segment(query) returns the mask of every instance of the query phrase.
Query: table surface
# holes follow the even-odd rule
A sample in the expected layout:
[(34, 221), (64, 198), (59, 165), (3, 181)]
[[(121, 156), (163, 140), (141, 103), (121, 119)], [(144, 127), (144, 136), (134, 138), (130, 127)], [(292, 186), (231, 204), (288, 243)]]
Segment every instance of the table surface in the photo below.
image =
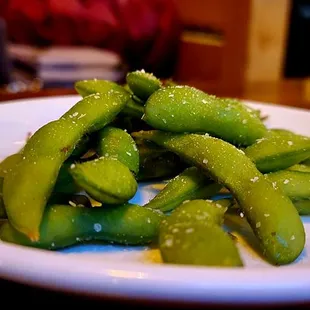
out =
[[(224, 96), (232, 96), (244, 99), (284, 105), (298, 107), (306, 109), (310, 109), (310, 78), (308, 79), (293, 79), (283, 80), (276, 82), (258, 82), (245, 84), (244, 89), (235, 93), (226, 92)], [(0, 101), (12, 100), (16, 99), (49, 96), (55, 96), (72, 94), (76, 94), (76, 90), (69, 88), (50, 88), (46, 89), (42, 89), (34, 92), (6, 93), (0, 93)], [(202, 81), (200, 82), (195, 82), (198, 88), (205, 90), (207, 82)]]
[[(138, 309), (156, 309), (160, 308), (169, 309), (199, 309), (203, 308), (212, 309), (218, 309), (223, 307), (227, 309), (248, 309), (248, 306), (211, 305), (205, 306), (197, 304), (193, 305), (174, 303), (150, 303), (147, 301), (136, 301), (108, 299), (98, 299), (93, 297), (89, 297), (67, 294), (60, 292), (52, 291), (16, 283), (2, 279), (0, 280), (1, 296), (1, 302), (8, 301), (11, 305), (14, 301), (10, 295), (13, 294), (17, 297), (16, 300), (23, 299), (28, 304), (39, 304), (44, 305), (47, 303), (63, 305), (75, 305), (91, 307), (94, 306), (117, 307), (127, 307), (131, 305)], [(304, 80), (288, 80), (270, 83), (265, 82), (248, 84), (238, 96), (240, 98), (250, 100), (265, 102), (310, 109), (310, 80), (302, 79)], [(12, 94), (8, 94), (0, 93), (0, 103), (2, 101), (26, 98), (32, 98), (46, 96), (55, 96), (76, 94), (75, 89), (46, 89), (33, 92), (27, 92)], [(288, 305), (266, 306), (254, 305), (250, 308), (259, 309), (286, 309), (291, 307), (295, 309), (310, 309), (310, 304), (302, 304)], [(204, 88), (203, 81), (200, 88)]]

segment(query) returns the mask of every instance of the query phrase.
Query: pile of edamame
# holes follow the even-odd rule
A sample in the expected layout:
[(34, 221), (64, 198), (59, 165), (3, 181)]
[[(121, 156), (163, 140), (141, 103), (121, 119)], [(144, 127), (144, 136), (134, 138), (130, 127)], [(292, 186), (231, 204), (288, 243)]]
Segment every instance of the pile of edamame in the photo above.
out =
[[(95, 80), (76, 81), (75, 88), (81, 99), (61, 116), (38, 129), (27, 141), (20, 151), (5, 158), (0, 164), (0, 239), (4, 242), (50, 250), (55, 250), (95, 240), (126, 245), (153, 245), (158, 248), (164, 263), (226, 267), (243, 267), (244, 263), (238, 245), (238, 239), (232, 237), (225, 227), (225, 218), (230, 214), (242, 214), (243, 220), (248, 223), (259, 245), (260, 254), (272, 265), (290, 264), (296, 260), (304, 249), (306, 236), (301, 216), (310, 215), (310, 138), (288, 130), (266, 128), (261, 112), (236, 99), (218, 97), (188, 85), (179, 85), (171, 81), (163, 81), (142, 69), (127, 73), (125, 85), (105, 80)], [(165, 180), (165, 186), (143, 206), (130, 202), (137, 192), (140, 182)]]

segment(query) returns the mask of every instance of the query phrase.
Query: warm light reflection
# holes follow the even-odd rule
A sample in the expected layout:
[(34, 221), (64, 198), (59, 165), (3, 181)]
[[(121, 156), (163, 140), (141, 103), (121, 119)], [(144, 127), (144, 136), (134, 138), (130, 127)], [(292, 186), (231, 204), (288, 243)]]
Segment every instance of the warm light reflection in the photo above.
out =
[(140, 272), (131, 271), (121, 270), (109, 270), (107, 271), (108, 275), (109, 275), (113, 277), (123, 278), (127, 278), (131, 279), (134, 278), (139, 279), (143, 279), (148, 277), (146, 273)]

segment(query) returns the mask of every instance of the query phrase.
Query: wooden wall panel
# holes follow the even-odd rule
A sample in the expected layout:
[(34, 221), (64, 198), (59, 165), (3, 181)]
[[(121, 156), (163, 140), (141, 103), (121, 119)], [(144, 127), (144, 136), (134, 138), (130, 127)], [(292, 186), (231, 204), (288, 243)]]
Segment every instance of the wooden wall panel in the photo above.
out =
[(215, 29), (222, 29), (223, 20), (226, 16), (223, 16), (222, 4), (221, 0), (217, 1), (209, 0), (176, 0), (177, 5), (179, 13), (184, 25), (197, 25), (203, 27), (208, 27), (212, 26)]
[(185, 40), (183, 35), (181, 40), (180, 51), (176, 74), (176, 79), (183, 83), (204, 85), (203, 79), (205, 79), (205, 87), (207, 91), (212, 84), (212, 91), (219, 93), (228, 94), (239, 93), (244, 85), (245, 69), (247, 61), (247, 51), (248, 29), (251, 0), (176, 0), (184, 26), (184, 31), (187, 31), (187, 25), (194, 25), (201, 29), (201, 38), (207, 32), (205, 36), (213, 34), (208, 33), (208, 29), (215, 30), (214, 37), (219, 38), (217, 43), (205, 41), (195, 42), (195, 32), (192, 40)]
[(291, 0), (252, 0), (251, 9), (251, 20), (249, 26), (248, 59), (246, 74), (246, 80), (249, 82), (276, 81), (282, 79), (282, 69), (284, 60), (288, 28), (289, 24), (288, 22), (291, 5)]

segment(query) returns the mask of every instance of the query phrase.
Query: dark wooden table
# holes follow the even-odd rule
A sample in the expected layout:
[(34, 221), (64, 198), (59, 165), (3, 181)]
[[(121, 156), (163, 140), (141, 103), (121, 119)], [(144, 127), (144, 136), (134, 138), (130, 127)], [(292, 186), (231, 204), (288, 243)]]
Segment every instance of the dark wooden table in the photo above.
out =
[[(212, 304), (206, 305), (163, 302), (158, 302), (143, 300), (133, 300), (106, 298), (97, 298), (90, 296), (81, 296), (74, 294), (69, 294), (16, 283), (2, 279), (0, 280), (1, 298), (2, 305), (7, 300), (11, 307), (13, 303), (21, 302), (25, 305), (34, 305), (38, 304), (44, 306), (49, 304), (54, 305), (66, 305), (88, 307), (98, 306), (108, 308), (120, 307), (127, 308), (132, 306), (136, 309), (199, 309), (203, 308), (208, 309), (256, 309), (310, 309), (310, 303), (303, 303), (268, 305), (231, 305), (227, 304), (217, 305)], [(243, 99), (274, 103), (283, 105), (310, 109), (310, 80), (287, 80), (276, 83), (258, 83), (246, 85), (243, 91), (236, 95)], [(12, 100), (17, 99), (76, 94), (75, 89), (47, 89), (34, 92), (26, 92), (14, 94), (6, 94), (0, 93), (0, 101)], [(203, 82), (201, 82), (196, 86), (204, 90), (206, 84)]]

